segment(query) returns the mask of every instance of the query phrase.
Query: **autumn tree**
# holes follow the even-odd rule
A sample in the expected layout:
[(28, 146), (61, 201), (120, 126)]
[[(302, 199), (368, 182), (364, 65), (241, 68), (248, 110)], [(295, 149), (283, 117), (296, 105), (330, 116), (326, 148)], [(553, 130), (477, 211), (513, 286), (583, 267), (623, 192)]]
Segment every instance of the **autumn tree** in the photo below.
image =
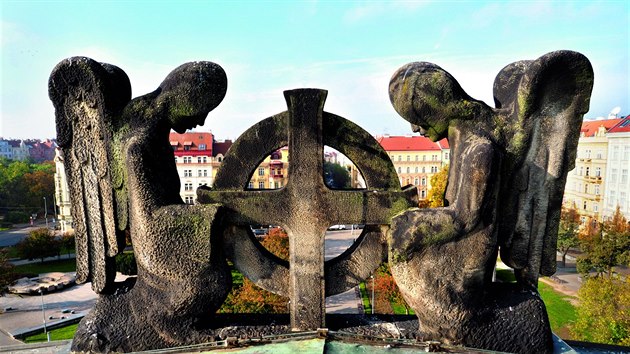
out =
[[(381, 264), (375, 273), (374, 284), (375, 295), (384, 302), (401, 306), (405, 308), (406, 314), (409, 314), (409, 307), (403, 297), (391, 273), (388, 262), (385, 263)], [(375, 307), (375, 304), (371, 305)]]
[(430, 180), (431, 188), (428, 193), (427, 198), (429, 202), (429, 207), (435, 208), (436, 207), (443, 207), (445, 202), (445, 195), (448, 178), (449, 165), (445, 165), (441, 170), (432, 176)]
[(29, 213), (41, 211), (44, 205), (43, 201), (43, 197), (49, 198), (48, 208), (53, 208), (54, 201), (51, 199), (54, 193), (54, 174), (55, 170), (53, 162), (47, 162), (40, 164), (29, 164), (23, 161), (14, 161), (3, 159), (0, 162), (0, 207), (2, 212), (6, 212), (10, 211), (23, 214), (21, 222), (27, 222)]
[[(229, 293), (227, 299), (219, 310), (222, 313), (286, 313), (288, 310), (288, 298), (280, 296), (265, 290), (257, 286), (244, 276), (241, 284), (234, 284), (232, 291)], [(270, 229), (268, 234), (261, 243), (268, 251), (282, 259), (289, 260), (289, 242), (287, 233), (281, 228), (277, 227)]]
[(597, 276), (601, 276), (605, 275), (609, 278), (612, 276), (614, 267), (620, 265), (626, 265), (630, 264), (630, 226), (618, 207), (617, 208), (611, 219), (602, 223), (598, 231), (593, 237), (583, 238), (580, 244), (583, 255), (577, 259), (577, 269), (584, 277), (588, 277), (591, 271), (596, 272)]
[(558, 232), (557, 243), (557, 248), (562, 254), (562, 267), (566, 267), (566, 256), (570, 248), (578, 246), (579, 242), (578, 238), (580, 222), (580, 216), (575, 208), (563, 208), (561, 214)]
[(34, 259), (39, 258), (43, 264), (43, 262), (45, 257), (58, 256), (61, 249), (61, 242), (46, 228), (40, 228), (33, 231), (23, 240), (16, 245), (18, 253), (23, 259)]
[(595, 277), (587, 278), (578, 292), (579, 304), (577, 308), (577, 319), (571, 329), (574, 338), (581, 341), (612, 344), (626, 346), (630, 346), (630, 277), (625, 277), (625, 280), (618, 276), (610, 277)]

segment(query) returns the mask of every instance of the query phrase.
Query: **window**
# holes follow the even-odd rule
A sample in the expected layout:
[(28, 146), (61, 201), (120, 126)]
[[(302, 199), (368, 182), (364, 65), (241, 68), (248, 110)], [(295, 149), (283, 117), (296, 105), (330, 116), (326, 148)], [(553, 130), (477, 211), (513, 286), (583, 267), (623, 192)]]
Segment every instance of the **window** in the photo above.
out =
[(426, 177), (423, 177), (421, 180), (421, 184), (422, 186), (426, 186)]
[(424, 166), (422, 168), (422, 173), (426, 173), (426, 170)]
[(219, 155), (217, 158), (218, 162), (222, 162), (223, 158), (223, 157)]
[(598, 159), (602, 159), (603, 152), (600, 150), (598, 150), (597, 153), (596, 158)]
[(397, 167), (399, 168), (397, 169), (399, 174), (403, 172), (402, 171), (401, 167)]
[(619, 204), (622, 211), (623, 210), (625, 209), (626, 201), (626, 192), (620, 192), (619, 200)]
[(207, 170), (203, 170), (203, 177), (207, 177)]
[(419, 156), (417, 155), (415, 155), (415, 161), (418, 161), (419, 160)]
[(583, 174), (583, 168), (584, 167), (580, 166), (579, 171), (579, 175), (582, 176)]
[(610, 183), (616, 183), (617, 178), (617, 174), (618, 170), (614, 168), (612, 170), (611, 168)]
[(600, 187), (599, 185), (595, 185), (594, 189), (595, 191), (595, 195), (600, 195)]
[(617, 160), (619, 157), (619, 146), (614, 146), (613, 149), (612, 155), (611, 159), (613, 160)]
[(426, 161), (426, 155), (423, 155), (422, 157), (422, 161)]
[(586, 167), (585, 172), (585, 176), (589, 177), (587, 176), (589, 176), (589, 172), (590, 168), (588, 167)]
[(598, 212), (598, 205), (596, 204), (593, 205), (593, 210), (594, 212)]
[(410, 167), (407, 167), (406, 169), (406, 173), (408, 173), (409, 175), (410, 171)]
[(401, 155), (398, 155), (398, 161), (401, 161), (402, 159)]
[(197, 163), (199, 163), (200, 164), (202, 160), (200, 156), (198, 156), (197, 159)]
[(185, 196), (185, 199), (184, 200), (186, 204), (192, 205), (193, 203), (193, 197), (191, 196)]
[(198, 172), (198, 177), (202, 177), (202, 170), (197, 170)]
[(192, 159), (193, 158), (189, 156), (185, 156), (183, 157), (184, 163), (191, 163)]
[(448, 160), (449, 158), (449, 152), (445, 152), (445, 160)]
[(407, 155), (407, 157), (406, 155), (407, 161), (411, 161), (410, 156), (411, 155)]
[(184, 170), (184, 177), (192, 177), (192, 170)]
[(630, 160), (630, 146), (624, 146), (623, 154), (622, 159), (623, 160), (625, 161)]
[(612, 190), (608, 193), (607, 193), (609, 196), (607, 205), (609, 206), (607, 207), (613, 207), (616, 203), (616, 192), (613, 190)]
[(415, 173), (418, 173), (419, 171), (419, 169), (416, 165), (415, 169)]
[(417, 185), (415, 186), (419, 185), (419, 179), (420, 178), (416, 177), (414, 179), (414, 185)]
[(206, 144), (199, 144), (199, 150), (203, 151), (206, 150)]
[(275, 189), (279, 189), (280, 187), (279, 182), (275, 181), (274, 183), (274, 187)]
[(253, 182), (251, 181), (249, 181), (248, 186), (247, 188), (249, 189), (253, 189), (254, 187)]
[(432, 155), (432, 161), (437, 161), (438, 155)]
[(185, 185), (183, 186), (185, 186), (184, 190), (187, 191), (191, 191), (193, 190), (192, 183), (185, 183)]
[(189, 145), (185, 145), (184, 148), (185, 151), (189, 151), (190, 150), (190, 146)]
[(178, 158), (176, 157), (174, 159), (176, 164), (177, 162), (178, 164)]
[(584, 193), (586, 193), (587, 195), (588, 191), (588, 184), (585, 184), (584, 187)]
[(583, 203), (583, 209), (586, 210), (587, 210), (587, 203), (585, 200)]
[(421, 190), (421, 199), (425, 199), (426, 197), (426, 192), (425, 190)]
[(621, 178), (620, 183), (626, 185), (628, 181), (628, 171), (627, 169), (623, 169), (621, 172)]
[(597, 177), (601, 177), (601, 169), (600, 167), (596, 167), (595, 170), (595, 176)]
[(586, 150), (586, 158), (589, 159), (591, 158), (591, 150)]
[(260, 176), (264, 176), (265, 172), (265, 168), (264, 167), (260, 167), (258, 170), (258, 175)]
[(258, 187), (259, 189), (263, 189), (265, 188), (264, 185), (264, 181), (263, 183), (262, 181), (258, 183)]

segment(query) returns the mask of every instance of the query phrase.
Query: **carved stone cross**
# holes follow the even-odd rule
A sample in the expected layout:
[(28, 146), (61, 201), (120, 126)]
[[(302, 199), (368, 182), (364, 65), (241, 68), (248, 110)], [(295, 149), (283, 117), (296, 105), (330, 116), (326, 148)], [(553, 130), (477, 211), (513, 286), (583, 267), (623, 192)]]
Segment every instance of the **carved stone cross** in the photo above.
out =
[[(327, 291), (325, 283), (324, 240), (327, 228), (333, 224), (369, 224), (382, 225), (389, 224), (393, 215), (417, 204), (415, 187), (401, 191), (397, 185), (398, 179), (390, 174), (391, 162), (374, 167), (361, 168), (366, 161), (358, 161), (359, 168), (365, 174), (381, 170), (380, 175), (388, 177), (376, 183), (385, 188), (369, 189), (372, 179), (366, 176), (368, 190), (332, 190), (325, 186), (323, 170), (324, 134), (338, 135), (341, 126), (334, 132), (324, 130), (324, 115), (331, 120), (359, 127), (341, 118), (322, 111), (328, 91), (315, 89), (300, 89), (284, 92), (289, 112), (265, 120), (249, 130), (233, 146), (226, 157), (216, 178), (213, 190), (198, 190), (198, 200), (203, 203), (220, 203), (237, 213), (229, 222), (242, 225), (255, 224), (268, 224), (281, 225), (288, 234), (290, 246), (290, 257), (288, 293), (290, 300), (290, 315), (292, 329), (296, 331), (317, 329), (325, 326), (325, 298)], [(290, 150), (288, 181), (284, 188), (277, 190), (244, 190), (251, 173), (267, 154), (287, 144)], [(359, 136), (366, 140), (357, 145), (378, 150), (363, 133), (352, 129), (347, 139)], [(382, 259), (382, 254), (375, 254), (377, 261)], [(373, 263), (372, 259), (364, 261), (366, 263)]]

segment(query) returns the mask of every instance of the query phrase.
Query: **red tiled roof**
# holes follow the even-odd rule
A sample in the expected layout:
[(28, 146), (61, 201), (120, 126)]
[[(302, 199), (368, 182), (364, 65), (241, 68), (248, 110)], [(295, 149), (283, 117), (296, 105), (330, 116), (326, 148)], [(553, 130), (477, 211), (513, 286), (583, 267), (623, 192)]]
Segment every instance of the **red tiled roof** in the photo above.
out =
[(439, 145), (422, 136), (378, 136), (376, 139), (386, 151), (416, 151), (441, 150)]
[(208, 132), (190, 132), (182, 134), (171, 132), (169, 138), (170, 144), (175, 147), (176, 147), (176, 151), (184, 151), (184, 145), (189, 146), (191, 151), (200, 151), (199, 146), (203, 144), (205, 145), (204, 153), (211, 155), (213, 146), (213, 137), (212, 133)]
[(445, 138), (441, 140), (436, 143), (443, 149), (450, 149), (450, 146), (448, 141), (447, 138)]
[(621, 121), (616, 125), (608, 130), (608, 133), (615, 133), (630, 132), (630, 116), (626, 116), (625, 118), (621, 118)]
[(601, 125), (608, 131), (611, 128), (619, 123), (622, 119), (606, 119), (608, 120), (585, 121), (582, 123), (581, 132), (586, 137), (591, 137), (595, 135)]

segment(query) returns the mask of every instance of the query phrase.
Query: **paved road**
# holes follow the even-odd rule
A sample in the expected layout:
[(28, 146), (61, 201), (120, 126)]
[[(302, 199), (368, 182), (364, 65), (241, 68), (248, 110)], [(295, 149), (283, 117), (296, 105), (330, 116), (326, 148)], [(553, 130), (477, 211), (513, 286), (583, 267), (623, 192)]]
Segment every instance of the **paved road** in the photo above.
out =
[[(32, 226), (26, 224), (18, 225), (14, 228), (9, 230), (0, 231), (0, 247), (12, 246), (18, 243), (28, 235), (32, 231), (42, 227), (46, 227), (45, 221), (38, 221)], [(53, 226), (52, 225), (49, 221), (49, 226)]]
[[(338, 231), (327, 231), (325, 241), (325, 260), (331, 259), (339, 255), (352, 245), (355, 240), (360, 234), (362, 230), (342, 230)], [(360, 312), (359, 307), (361, 301), (357, 294), (357, 288), (355, 287), (343, 293), (326, 298), (326, 313), (356, 314)]]

